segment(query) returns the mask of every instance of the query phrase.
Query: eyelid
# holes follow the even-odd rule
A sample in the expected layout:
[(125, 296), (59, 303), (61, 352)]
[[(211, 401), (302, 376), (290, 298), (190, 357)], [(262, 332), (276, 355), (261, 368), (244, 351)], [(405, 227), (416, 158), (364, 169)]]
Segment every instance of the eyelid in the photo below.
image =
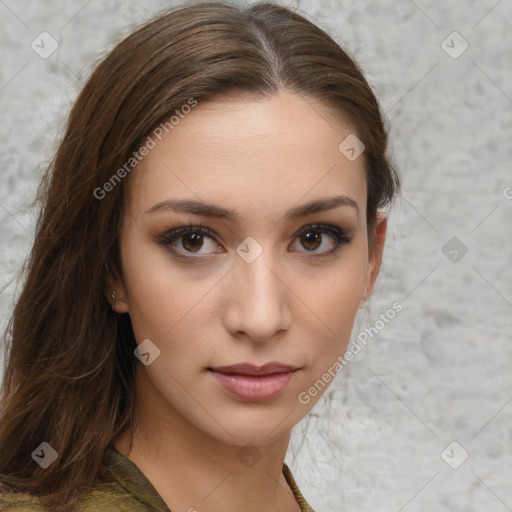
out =
[[(336, 253), (352, 240), (352, 236), (349, 230), (327, 223), (314, 223), (303, 226), (294, 235), (294, 239), (311, 231), (317, 231), (333, 238), (336, 244), (334, 248), (330, 250), (322, 252), (308, 251), (298, 251), (299, 253), (306, 252), (303, 257), (317, 259), (326, 256), (331, 256)], [(158, 237), (158, 244), (164, 248), (171, 251), (179, 257), (188, 260), (201, 259), (212, 254), (219, 254), (217, 253), (211, 253), (195, 256), (194, 253), (182, 253), (171, 247), (173, 241), (179, 240), (183, 236), (190, 233), (198, 233), (206, 236), (212, 239), (217, 245), (221, 245), (217, 240), (217, 234), (211, 229), (201, 224), (194, 224), (190, 223), (189, 225), (172, 228)]]
[(168, 249), (178, 256), (189, 260), (202, 258), (205, 255), (199, 256), (193, 256), (191, 252), (189, 257), (171, 247), (172, 242), (179, 239), (189, 233), (198, 233), (210, 237), (217, 245), (221, 245), (217, 241), (217, 236), (215, 232), (209, 228), (201, 225), (203, 224), (193, 224), (191, 223), (187, 226), (182, 226), (170, 229), (158, 237), (157, 243), (165, 249)]

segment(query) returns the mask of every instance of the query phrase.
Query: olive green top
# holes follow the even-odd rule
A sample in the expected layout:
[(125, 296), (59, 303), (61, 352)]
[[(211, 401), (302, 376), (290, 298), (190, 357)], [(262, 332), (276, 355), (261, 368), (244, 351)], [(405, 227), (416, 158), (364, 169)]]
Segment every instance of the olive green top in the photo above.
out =
[[(81, 499), (75, 510), (78, 512), (171, 512), (152, 484), (134, 463), (113, 448), (107, 448), (106, 458), (112, 481), (100, 484)], [(47, 512), (37, 497), (23, 493), (0, 495), (0, 511), (25, 512)], [(283, 474), (302, 512), (314, 512), (301, 493), (287, 465), (283, 463)]]

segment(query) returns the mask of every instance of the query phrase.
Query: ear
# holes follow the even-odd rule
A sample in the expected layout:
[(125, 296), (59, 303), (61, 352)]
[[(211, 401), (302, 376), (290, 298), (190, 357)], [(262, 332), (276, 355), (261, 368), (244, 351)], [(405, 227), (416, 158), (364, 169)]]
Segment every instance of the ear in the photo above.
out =
[(113, 311), (117, 313), (126, 313), (130, 311), (126, 299), (126, 291), (122, 280), (116, 270), (111, 273), (107, 268), (107, 283), (105, 292), (107, 300), (110, 304)]
[(381, 265), (387, 227), (387, 219), (386, 215), (382, 213), (378, 213), (374, 233), (375, 243), (369, 249), (369, 255), (365, 286), (361, 299), (360, 306), (363, 306), (373, 291), (374, 287)]

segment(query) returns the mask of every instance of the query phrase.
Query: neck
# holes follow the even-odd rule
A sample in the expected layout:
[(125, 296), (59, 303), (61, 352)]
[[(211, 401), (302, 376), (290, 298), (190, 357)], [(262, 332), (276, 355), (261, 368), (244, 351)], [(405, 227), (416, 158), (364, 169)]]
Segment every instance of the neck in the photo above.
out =
[[(133, 430), (128, 430), (113, 440), (113, 446), (136, 465), (153, 485), (170, 510), (213, 512), (222, 512), (226, 510), (243, 510), (247, 512), (299, 512), (299, 507), (282, 473), (283, 464), (290, 437), (290, 432), (268, 444), (256, 446), (242, 446), (238, 443), (227, 443), (213, 437), (195, 427), (175, 410), (170, 410), (169, 402), (148, 405), (148, 400), (137, 400), (136, 426)], [(156, 415), (150, 411), (160, 411)]]

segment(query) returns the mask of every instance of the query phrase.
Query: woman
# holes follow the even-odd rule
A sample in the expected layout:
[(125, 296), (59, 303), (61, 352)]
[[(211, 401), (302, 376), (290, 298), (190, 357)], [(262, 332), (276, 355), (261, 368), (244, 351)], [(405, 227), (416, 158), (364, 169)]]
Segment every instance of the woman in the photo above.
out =
[(284, 461), (292, 427), (305, 417), (326, 390), (326, 376), (340, 369), (357, 311), (371, 294), (381, 263), (387, 219), (381, 211), (399, 190), (399, 178), (386, 156), (387, 136), (377, 101), (356, 63), (324, 32), (303, 17), (283, 7), (263, 2), (243, 9), (219, 2), (182, 6), (153, 19), (122, 41), (97, 67), (73, 106), (64, 137), (40, 189), (42, 208), (22, 290), (7, 331), (8, 359), (3, 385), (0, 430), (1, 510), (66, 510), (311, 511)]

